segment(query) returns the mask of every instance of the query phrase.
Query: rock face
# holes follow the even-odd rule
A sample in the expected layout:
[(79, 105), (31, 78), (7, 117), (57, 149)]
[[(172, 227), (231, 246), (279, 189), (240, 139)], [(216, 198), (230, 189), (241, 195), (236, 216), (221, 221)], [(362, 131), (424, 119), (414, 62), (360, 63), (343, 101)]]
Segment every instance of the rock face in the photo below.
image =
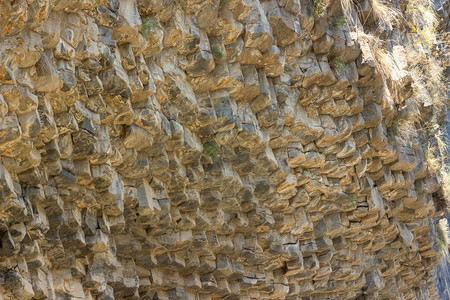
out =
[[(432, 274), (435, 275), (435, 283), (436, 289), (441, 299), (450, 299), (450, 260), (447, 254), (442, 260), (440, 264), (432, 271)], [(446, 218), (447, 222), (447, 224), (449, 224), (450, 218), (450, 214), (447, 214)]]
[(436, 296), (431, 270), (439, 264), (438, 250), (430, 230), (436, 211), (432, 195), (439, 187), (439, 180), (430, 171), (419, 139), (400, 140), (390, 137), (388, 128), (409, 96), (410, 84), (407, 74), (401, 73), (402, 95), (391, 93), (378, 69), (370, 44), (356, 34), (364, 28), (354, 10), (352, 28), (339, 23), (343, 13), (339, 1), (330, 2), (326, 13), (317, 14), (317, 5), (304, 0), (80, 0), (0, 1), (0, 298), (11, 299), (427, 299)]

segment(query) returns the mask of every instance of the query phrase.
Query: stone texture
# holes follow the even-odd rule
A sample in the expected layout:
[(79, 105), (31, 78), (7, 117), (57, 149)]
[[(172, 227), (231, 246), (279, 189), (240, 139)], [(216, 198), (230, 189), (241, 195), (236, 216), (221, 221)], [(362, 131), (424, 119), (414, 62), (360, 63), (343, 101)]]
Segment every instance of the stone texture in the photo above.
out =
[[(397, 143), (389, 139), (385, 123), (396, 110), (375, 97), (384, 78), (376, 71), (368, 45), (361, 45), (350, 28), (330, 26), (329, 17), (338, 17), (341, 11), (332, 5), (325, 15), (314, 19), (308, 1), (210, 0), (98, 0), (66, 1), (33, 0), (0, 2), (0, 299), (426, 299), (435, 295), (431, 270), (439, 264), (439, 257), (430, 235), (431, 219), (437, 215), (432, 196), (440, 184), (424, 165), (423, 150), (409, 142)], [(342, 70), (336, 67), (333, 58), (340, 55), (345, 63)]]

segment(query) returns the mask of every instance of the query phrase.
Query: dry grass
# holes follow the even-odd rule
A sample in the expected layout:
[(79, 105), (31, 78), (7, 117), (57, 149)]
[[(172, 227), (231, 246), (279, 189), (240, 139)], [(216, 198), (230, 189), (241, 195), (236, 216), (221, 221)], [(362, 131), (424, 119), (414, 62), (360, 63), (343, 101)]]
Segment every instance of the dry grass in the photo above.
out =
[[(435, 30), (438, 24), (438, 20), (432, 8), (432, 4), (431, 0), (409, 0), (407, 6), (406, 14), (412, 30), (416, 32), (420, 43), (415, 45), (413, 41), (409, 47), (403, 42), (399, 44), (405, 45), (407, 66), (406, 70), (410, 72), (412, 82), (413, 96), (417, 103), (423, 105), (434, 105), (439, 109), (443, 108), (443, 104), (446, 100), (446, 83), (443, 75), (443, 70), (438, 61), (425, 53), (422, 49), (426, 50), (431, 48), (435, 40)], [(373, 34), (360, 32), (357, 37), (367, 42), (372, 50), (377, 70), (388, 84), (391, 94), (395, 95), (402, 86), (402, 74), (404, 71), (396, 61), (395, 57), (387, 50), (382, 41), (378, 38), (376, 33)], [(381, 28), (390, 30), (394, 27), (405, 21), (402, 16), (401, 12), (390, 4), (381, 0), (371, 0), (372, 10), (373, 14), (379, 22)], [(351, 11), (352, 0), (341, 0), (341, 4), (344, 12)]]
[(427, 26), (434, 28), (439, 24), (439, 20), (435, 13), (433, 9), (433, 2), (430, 0), (408, 0), (408, 4), (407, 4), (405, 13), (409, 21), (417, 27)]
[(419, 34), (421, 44), (424, 49), (430, 51), (433, 46), (435, 39), (436, 41), (436, 36), (434, 28), (430, 27), (424, 27), (423, 29), (418, 31), (418, 36)]
[(429, 26), (436, 27), (439, 21), (434, 12), (432, 7), (433, 3), (431, 0), (408, 0), (406, 9), (405, 13), (409, 16), (414, 24), (428, 25)]
[(398, 26), (400, 23), (401, 12), (396, 8), (389, 3), (381, 0), (371, 0), (372, 12), (375, 18), (379, 23), (379, 25), (382, 29), (391, 30), (396, 26)]
[(425, 157), (428, 167), (430, 174), (434, 174), (440, 171), (440, 174), (443, 179), (442, 185), (444, 192), (446, 188), (450, 190), (450, 186), (446, 187), (445, 186), (444, 178), (448, 175), (445, 169), (445, 163), (447, 159), (448, 153), (448, 147), (444, 141), (443, 132), (433, 124), (428, 124), (428, 134), (429, 138), (427, 147), (425, 151)]
[(379, 73), (388, 84), (391, 91), (395, 94), (400, 84), (401, 78), (401, 69), (397, 63), (393, 55), (388, 51), (384, 48), (383, 41), (375, 35), (360, 32), (358, 34), (358, 38), (363, 41), (367, 42), (372, 52), (376, 67), (376, 68)]
[(444, 134), (442, 130), (438, 129), (437, 133), (435, 136), (437, 142), (438, 148), (442, 156), (443, 162), (444, 163), (447, 158), (446, 155), (448, 152), (448, 147), (446, 143), (444, 141)]
[(422, 78), (423, 72), (416, 67), (412, 67), (410, 71), (411, 76), (413, 80), (413, 84), (412, 84), (414, 96), (415, 100), (423, 105), (428, 105), (433, 103), (433, 100), (427, 88), (426, 89), (426, 84), (423, 80)]
[(439, 171), (440, 171), (442, 166), (442, 162), (441, 159), (437, 153), (437, 149), (436, 147), (432, 145), (428, 145), (428, 146), (425, 152), (425, 158), (427, 162), (429, 174), (435, 174)]
[(377, 67), (380, 73), (384, 74), (386, 80), (390, 81), (390, 85), (395, 85), (400, 82), (401, 78), (401, 70), (392, 54), (383, 48), (379, 47), (375, 47), (374, 52), (375, 58), (377, 63)]
[(443, 74), (443, 68), (438, 61), (431, 57), (428, 57), (424, 54), (419, 52), (412, 48), (407, 50), (407, 59), (409, 63), (408, 68), (412, 79), (413, 95), (416, 101), (421, 104), (426, 106), (433, 105), (439, 110), (443, 109), (446, 101), (447, 86), (445, 78)]
[(442, 174), (442, 187), (445, 200), (446, 198), (447, 203), (450, 203), (450, 171), (443, 171)]
[(409, 0), (407, 6), (405, 13), (410, 25), (411, 33), (417, 33), (419, 37), (419, 40), (422, 46), (425, 50), (429, 50), (433, 45), (436, 38), (435, 31), (439, 23), (439, 20), (433, 9), (432, 5), (432, 1), (428, 0)]
[(443, 218), (439, 220), (439, 221), (435, 226), (436, 234), (435, 238), (442, 255), (444, 255), (444, 257), (448, 257), (448, 252), (446, 249), (448, 248), (449, 242), (449, 225), (447, 221), (447, 219)]

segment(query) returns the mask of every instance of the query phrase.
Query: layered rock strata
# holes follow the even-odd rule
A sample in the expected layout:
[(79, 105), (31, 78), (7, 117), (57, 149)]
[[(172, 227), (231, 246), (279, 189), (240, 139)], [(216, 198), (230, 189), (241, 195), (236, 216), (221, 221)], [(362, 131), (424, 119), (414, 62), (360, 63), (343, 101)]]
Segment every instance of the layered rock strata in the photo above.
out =
[[(377, 67), (369, 42), (359, 38), (358, 30), (365, 30), (353, 9), (354, 27), (342, 23), (343, 12), (339, 1), (331, 1), (323, 13), (318, 2), (291, 0), (116, 0), (21, 0), (0, 2), (0, 238), (0, 295), (6, 299), (426, 299), (436, 296), (431, 271), (439, 262), (437, 248), (430, 230), (436, 212), (432, 194), (440, 185), (428, 167), (419, 137), (398, 141), (388, 128), (398, 114), (409, 113), (410, 80), (405, 71), (398, 80), (402, 87), (398, 93), (391, 93)], [(360, 15), (370, 15), (370, 1), (362, 1)], [(396, 44), (392, 51), (401, 58), (405, 48)]]

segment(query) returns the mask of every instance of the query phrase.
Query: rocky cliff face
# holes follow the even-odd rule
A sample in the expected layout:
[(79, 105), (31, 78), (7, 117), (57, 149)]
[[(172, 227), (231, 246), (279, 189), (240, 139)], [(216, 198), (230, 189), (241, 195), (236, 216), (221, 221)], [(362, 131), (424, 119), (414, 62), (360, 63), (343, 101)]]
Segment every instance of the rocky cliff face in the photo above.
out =
[[(0, 298), (9, 299), (354, 299), (428, 299), (436, 296), (431, 270), (440, 263), (432, 219), (439, 215), (433, 200), (440, 183), (426, 159), (426, 138), (414, 130), (399, 139), (396, 119), (416, 116), (410, 74), (401, 68), (407, 47), (392, 43), (387, 48), (399, 73), (390, 79), (383, 74), (367, 29), (377, 25), (373, 12), (374, 1), (365, 1), (342, 8), (345, 1), (255, 0), (9, 0), (0, 2)], [(399, 34), (394, 28), (385, 28), (384, 34)]]

